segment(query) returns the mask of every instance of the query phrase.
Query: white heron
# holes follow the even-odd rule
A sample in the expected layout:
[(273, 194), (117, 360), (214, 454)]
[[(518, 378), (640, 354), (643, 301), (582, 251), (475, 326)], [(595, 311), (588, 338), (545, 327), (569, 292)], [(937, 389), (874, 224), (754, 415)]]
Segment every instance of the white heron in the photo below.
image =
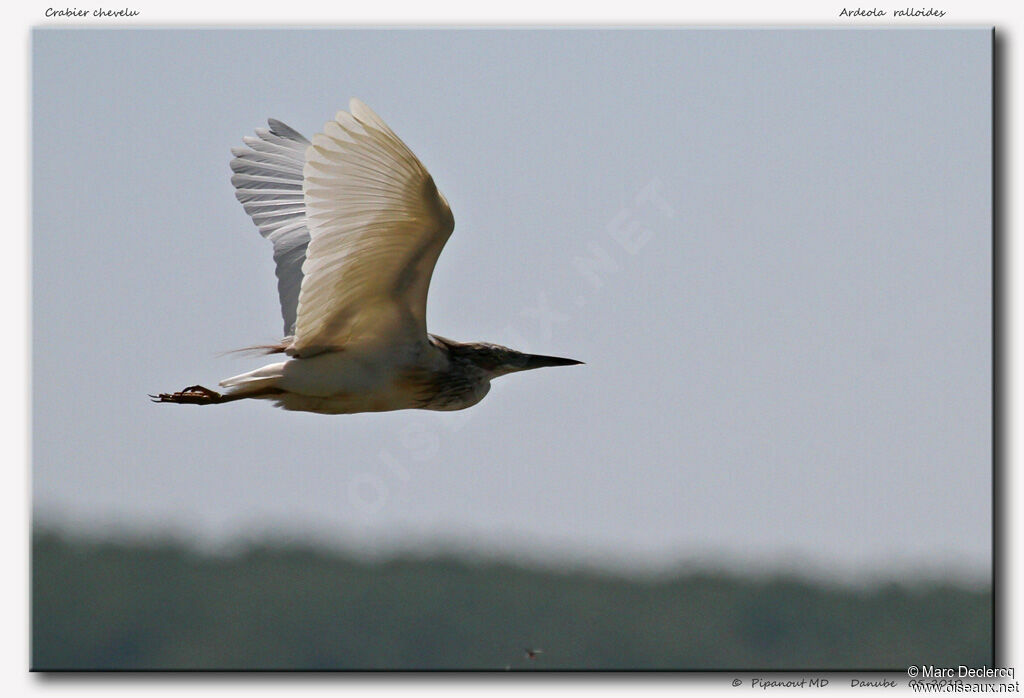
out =
[(246, 147), (232, 149), (235, 193), (263, 236), (272, 241), (285, 336), (279, 344), (256, 348), (291, 358), (221, 381), (224, 394), (195, 384), (178, 392), (151, 396), (156, 402), (207, 405), (249, 398), (271, 400), (284, 409), (330, 414), (407, 409), (458, 410), (477, 404), (487, 393), (492, 379), (515, 371), (583, 363), (573, 359), (527, 354), (494, 344), (457, 342), (426, 332), (426, 300), (434, 266), (455, 225), (452, 213), (427, 170), (395, 133), (363, 101), (351, 99), (350, 112), (340, 111), (311, 142), (293, 129), (273, 119), (253, 137), (243, 138)]

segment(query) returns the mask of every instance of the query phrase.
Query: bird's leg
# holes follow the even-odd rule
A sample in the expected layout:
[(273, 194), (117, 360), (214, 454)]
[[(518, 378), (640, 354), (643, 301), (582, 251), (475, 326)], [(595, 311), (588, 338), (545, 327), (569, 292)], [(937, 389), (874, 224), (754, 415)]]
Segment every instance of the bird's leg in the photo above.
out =
[(153, 402), (184, 404), (195, 404), (200, 405), (215, 404), (232, 400), (232, 398), (199, 385), (194, 385), (185, 388), (179, 392), (171, 393), (164, 393), (149, 396)]
[(200, 385), (193, 385), (185, 388), (179, 392), (188, 393), (193, 393), (197, 392), (213, 397), (219, 397), (220, 393), (217, 392)]

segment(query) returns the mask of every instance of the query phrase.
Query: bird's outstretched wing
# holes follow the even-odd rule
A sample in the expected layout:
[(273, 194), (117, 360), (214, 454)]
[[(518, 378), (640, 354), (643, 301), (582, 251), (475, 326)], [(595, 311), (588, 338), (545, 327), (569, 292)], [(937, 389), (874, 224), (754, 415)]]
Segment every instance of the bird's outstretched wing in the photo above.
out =
[(426, 340), (426, 303), (428, 288), (435, 263), (455, 224), (451, 212), (428, 172), (412, 152), (378, 116), (358, 99), (350, 100), (351, 114), (342, 111), (316, 135), (306, 153), (303, 182), (306, 225), (311, 236), (302, 269), (303, 275), (293, 342), (288, 350), (291, 355), (307, 356), (359, 342)]
[(306, 150), (310, 143), (306, 138), (281, 122), (271, 119), (268, 123), (269, 129), (256, 129), (256, 136), (242, 139), (247, 147), (233, 148), (231, 167), (234, 173), (231, 180), (236, 189), (236, 196), (259, 229), (260, 233), (273, 243), (279, 296), (284, 324), (284, 336), (294, 334), (299, 294), (303, 276), (302, 267), (310, 237), (306, 224), (303, 178)]

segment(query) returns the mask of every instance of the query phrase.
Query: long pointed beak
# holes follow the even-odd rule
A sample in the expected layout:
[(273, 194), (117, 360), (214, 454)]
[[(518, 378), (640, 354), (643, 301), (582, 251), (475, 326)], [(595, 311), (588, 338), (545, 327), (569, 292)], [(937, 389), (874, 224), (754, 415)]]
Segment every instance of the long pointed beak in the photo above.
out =
[(546, 367), (557, 366), (566, 366), (583, 364), (584, 362), (572, 359), (532, 354), (527, 356), (525, 364), (522, 370), (527, 370)]

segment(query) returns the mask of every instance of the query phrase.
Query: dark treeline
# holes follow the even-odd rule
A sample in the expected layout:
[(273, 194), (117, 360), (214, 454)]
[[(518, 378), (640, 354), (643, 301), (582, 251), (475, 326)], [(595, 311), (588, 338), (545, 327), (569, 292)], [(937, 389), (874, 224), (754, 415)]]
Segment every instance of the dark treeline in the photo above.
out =
[[(910, 664), (983, 666), (993, 664), (991, 593), (945, 585), (889, 585), (860, 589), (820, 585), (788, 578), (756, 579), (713, 573), (644, 580), (586, 571), (560, 572), (446, 557), (368, 562), (340, 554), (290, 547), (255, 547), (231, 557), (202, 556), (181, 545), (82, 542), (45, 532), (34, 536), (32, 570), (32, 663), (34, 669), (481, 669), (746, 669), (901, 670)], [(534, 660), (525, 657), (525, 648), (544, 649)]]

